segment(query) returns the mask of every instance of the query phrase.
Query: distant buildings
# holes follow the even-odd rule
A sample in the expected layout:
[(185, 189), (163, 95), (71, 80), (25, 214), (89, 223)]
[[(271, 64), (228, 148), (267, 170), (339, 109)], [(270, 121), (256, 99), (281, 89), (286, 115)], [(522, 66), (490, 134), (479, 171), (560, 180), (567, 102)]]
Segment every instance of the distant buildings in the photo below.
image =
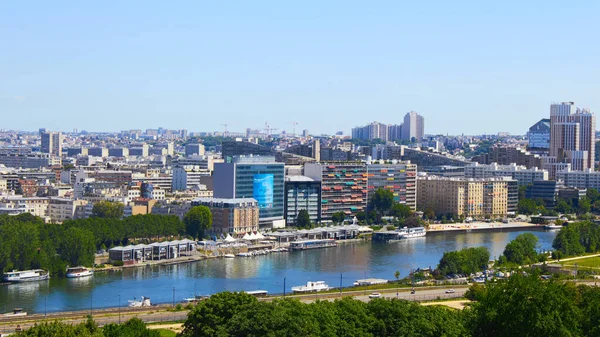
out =
[(230, 162), (222, 163), (215, 163), (215, 168), (213, 176), (214, 188), (214, 196), (217, 198), (255, 198), (258, 202), (261, 228), (278, 228), (285, 227), (284, 212), (284, 164), (275, 162), (275, 157), (267, 157), (255, 156), (251, 157), (237, 156), (230, 158)]
[(226, 160), (235, 156), (248, 156), (252, 155), (257, 156), (274, 156), (274, 151), (270, 148), (259, 144), (241, 140), (240, 138), (235, 140), (224, 140), (222, 143), (222, 158)]
[(38, 169), (52, 166), (57, 165), (61, 165), (61, 158), (57, 156), (47, 153), (0, 153), (0, 164), (1, 164), (7, 167), (19, 168), (23, 168)]
[(550, 141), (549, 156), (557, 158), (557, 163), (570, 163), (573, 170), (582, 170), (586, 168), (594, 169), (595, 151), (595, 136), (596, 124), (595, 115), (587, 109), (583, 109), (575, 108), (574, 102), (562, 102), (564, 103), (552, 104), (550, 108)]
[(535, 168), (528, 169), (524, 166), (520, 166), (515, 164), (505, 165), (498, 165), (496, 162), (488, 165), (476, 163), (474, 163), (469, 166), (464, 166), (465, 178), (480, 178), (503, 177), (510, 177), (515, 180), (518, 181), (519, 185), (527, 185), (537, 180), (548, 180), (548, 173), (546, 170), (542, 170)]
[(356, 127), (352, 129), (352, 139), (380, 139), (384, 141), (389, 141), (406, 140), (410, 141), (414, 140), (418, 141), (422, 140), (424, 133), (424, 118), (413, 110), (405, 115), (403, 124), (399, 125), (390, 125), (374, 122), (366, 126), (360, 127)]
[(592, 188), (600, 190), (600, 172), (590, 169), (586, 169), (582, 171), (573, 171), (569, 169), (565, 169), (556, 173), (556, 179), (563, 182), (565, 186), (588, 189)]
[(41, 132), (41, 152), (51, 154), (57, 156), (62, 156), (62, 148), (63, 136), (61, 132)]
[(421, 141), (423, 137), (424, 133), (424, 118), (420, 115), (413, 111), (407, 113), (404, 118), (404, 122), (402, 126), (402, 139), (404, 140), (413, 141), (411, 140)]
[(491, 147), (488, 153), (473, 157), (472, 161), (482, 164), (487, 164), (496, 163), (500, 165), (506, 165), (515, 164), (519, 166), (524, 166), (527, 168), (535, 168), (533, 167), (542, 168), (543, 166), (543, 161), (541, 157), (535, 154), (530, 153), (524, 149), (517, 147), (501, 146)]
[(377, 122), (375, 122), (363, 127), (357, 127), (352, 129), (352, 138), (357, 139), (370, 139), (368, 140), (376, 139), (380, 139), (384, 141), (392, 140), (388, 136), (388, 125)]
[(527, 133), (528, 145), (528, 150), (544, 151), (548, 151), (550, 146), (550, 119), (542, 119), (529, 128)]
[(210, 171), (205, 169), (201, 169), (196, 166), (176, 166), (173, 170), (173, 177), (171, 189), (174, 191), (190, 189), (193, 186), (200, 185), (202, 177), (210, 176)]
[(205, 148), (203, 144), (194, 143), (190, 143), (185, 145), (185, 156), (187, 157), (195, 155), (204, 156), (205, 152)]
[(489, 217), (502, 217), (507, 215), (511, 208), (516, 208), (516, 201), (513, 197), (519, 192), (516, 183), (510, 185), (511, 178), (491, 178), (481, 179), (447, 178), (432, 176), (419, 177), (417, 196), (419, 209), (423, 211), (432, 210), (437, 216), (448, 215), (478, 218)]

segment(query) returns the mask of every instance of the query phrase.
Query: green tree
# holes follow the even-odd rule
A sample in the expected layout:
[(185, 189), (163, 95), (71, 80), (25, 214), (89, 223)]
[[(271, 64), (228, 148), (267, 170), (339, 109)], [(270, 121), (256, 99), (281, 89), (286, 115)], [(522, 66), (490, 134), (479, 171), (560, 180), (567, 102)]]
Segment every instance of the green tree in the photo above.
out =
[(155, 330), (149, 329), (146, 325), (140, 318), (135, 317), (130, 319), (126, 322), (122, 324), (109, 324), (105, 325), (102, 329), (105, 337), (160, 337), (159, 331)]
[(333, 223), (338, 224), (342, 223), (343, 222), (345, 218), (345, 214), (343, 211), (339, 211), (332, 214), (332, 218), (331, 219)]
[(561, 252), (565, 256), (581, 255), (586, 252), (593, 253), (600, 250), (600, 225), (587, 221), (570, 223), (566, 226), (563, 226), (553, 241), (553, 248)]
[(394, 204), (394, 198), (393, 194), (390, 190), (382, 188), (378, 188), (374, 193), (370, 200), (369, 205), (369, 210), (373, 210), (377, 212), (378, 216), (380, 217), (389, 213), (392, 208)]
[(413, 214), (413, 213), (409, 206), (408, 206), (404, 204), (394, 204), (392, 207), (391, 211), (391, 215), (397, 218), (402, 219), (407, 218)]
[(311, 226), (311, 223), (310, 216), (307, 210), (303, 209), (301, 210), (300, 210), (297, 216), (296, 222), (296, 226), (302, 228), (306, 228)]
[(90, 267), (94, 265), (94, 254), (96, 250), (95, 240), (93, 235), (90, 231), (83, 229), (72, 227), (65, 231), (65, 235), (60, 246), (60, 254), (62, 259), (71, 266), (88, 266)]
[(528, 186), (521, 185), (523, 186), (519, 186), (518, 191), (518, 200), (520, 200), (525, 199), (526, 191)]
[(537, 262), (537, 256), (536, 247), (538, 242), (538, 238), (534, 234), (530, 233), (525, 233), (519, 235), (513, 240), (506, 245), (503, 255), (506, 257), (507, 261), (521, 265), (524, 264), (528, 264)]
[(436, 218), (435, 212), (432, 208), (428, 208), (424, 210), (424, 217), (427, 219), (432, 220)]
[(92, 216), (94, 217), (115, 219), (119, 219), (123, 217), (124, 211), (124, 205), (120, 203), (116, 202), (112, 202), (103, 200), (98, 202), (94, 203), (92, 210)]
[(491, 336), (497, 337), (512, 336), (583, 336), (580, 328), (581, 314), (577, 304), (577, 293), (575, 285), (558, 281), (541, 281), (538, 274), (523, 276), (519, 274), (511, 277), (507, 281), (488, 284), (484, 291), (478, 294), (478, 301), (472, 305), (473, 313), (467, 316), (472, 335), (484, 337)]
[(577, 213), (579, 214), (583, 214), (588, 213), (591, 211), (591, 204), (590, 199), (589, 199), (585, 197), (578, 201)]
[(489, 261), (490, 254), (487, 248), (483, 247), (477, 247), (475, 248), (466, 248), (459, 251), (453, 251), (444, 253), (439, 263), (438, 268), (439, 272), (443, 275), (460, 274), (471, 274), (480, 271), (485, 270)]
[(181, 332), (181, 337), (197, 337), (228, 336), (229, 321), (238, 313), (251, 307), (256, 305), (258, 301), (255, 297), (246, 293), (242, 293), (223, 292), (213, 295), (208, 299), (198, 303), (190, 312)]
[(538, 210), (538, 206), (534, 200), (530, 199), (522, 199), (518, 201), (518, 206), (517, 204), (518, 212), (521, 214), (526, 214), (528, 215), (533, 214), (537, 214)]
[(203, 238), (206, 230), (212, 228), (212, 214), (210, 210), (207, 206), (194, 206), (188, 211), (184, 217), (183, 222), (185, 223), (186, 233), (191, 236), (195, 238)]
[(587, 189), (586, 194), (587, 198), (593, 203), (599, 200), (600, 200), (600, 192), (596, 189), (592, 188), (588, 188), (590, 189)]
[(557, 203), (554, 209), (558, 212), (561, 213), (565, 214), (566, 213), (570, 213), (571, 211), (571, 207), (564, 199), (560, 199)]

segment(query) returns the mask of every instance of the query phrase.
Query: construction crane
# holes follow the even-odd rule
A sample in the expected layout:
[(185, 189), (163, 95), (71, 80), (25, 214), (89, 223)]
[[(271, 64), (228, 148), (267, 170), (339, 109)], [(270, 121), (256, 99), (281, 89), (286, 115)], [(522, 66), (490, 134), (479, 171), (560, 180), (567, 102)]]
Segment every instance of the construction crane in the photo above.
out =
[(295, 122), (290, 123), (293, 125), (293, 136), (295, 139), (296, 135), (295, 130), (296, 125), (299, 125), (297, 124), (299, 123)]
[(220, 125), (224, 127), (224, 134), (222, 135), (226, 136), (228, 131), (227, 130), (228, 124), (222, 124)]
[(269, 137), (273, 134), (271, 133), (280, 129), (277, 128), (271, 128), (268, 123), (269, 122), (265, 122), (265, 128), (262, 130), (264, 130), (267, 137)]

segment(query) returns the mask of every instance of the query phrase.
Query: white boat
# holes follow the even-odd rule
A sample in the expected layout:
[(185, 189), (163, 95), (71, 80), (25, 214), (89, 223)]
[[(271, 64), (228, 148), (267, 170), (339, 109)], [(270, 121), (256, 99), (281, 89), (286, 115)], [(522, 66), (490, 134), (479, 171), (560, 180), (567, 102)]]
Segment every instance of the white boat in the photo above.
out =
[(8, 313), (6, 313), (2, 316), (7, 317), (14, 317), (27, 316), (28, 314), (27, 312), (20, 308), (14, 308), (12, 312)]
[(226, 258), (235, 258), (235, 255), (233, 254), (223, 254), (223, 257)]
[(7, 317), (13, 317), (26, 316), (27, 314), (28, 313), (22, 310), (24, 309), (18, 308), (14, 308), (12, 312), (3, 314), (1, 315), (0, 316)]
[(563, 228), (563, 226), (561, 225), (551, 224), (549, 224), (544, 226), (545, 229), (554, 230), (559, 230)]
[(66, 277), (69, 278), (77, 278), (91, 276), (94, 274), (94, 271), (82, 266), (77, 266), (79, 267), (73, 267), (67, 268), (66, 273)]
[(183, 303), (195, 303), (208, 298), (208, 296), (202, 295), (196, 295), (193, 297), (185, 298), (183, 299)]
[(401, 240), (402, 239), (407, 239), (412, 238), (423, 237), (426, 235), (426, 231), (424, 227), (417, 227), (413, 228), (408, 228), (406, 232), (406, 233), (400, 235)]
[(237, 254), (237, 256), (244, 257), (252, 257), (253, 255), (252, 253), (248, 252), (241, 252)]
[(149, 297), (142, 296), (140, 300), (139, 301), (134, 298), (134, 300), (129, 300), (128, 303), (128, 307), (133, 307), (131, 308), (140, 307), (149, 307), (152, 305)]
[(309, 281), (306, 285), (292, 287), (291, 290), (296, 293), (317, 292), (322, 291), (326, 291), (330, 289), (332, 289), (323, 281), (319, 281), (313, 282)]
[(35, 270), (17, 271), (13, 270), (12, 272), (8, 272), (4, 273), (3, 277), (3, 281), (16, 283), (24, 282), (39, 281), (49, 279), (49, 272), (44, 270), (38, 269)]

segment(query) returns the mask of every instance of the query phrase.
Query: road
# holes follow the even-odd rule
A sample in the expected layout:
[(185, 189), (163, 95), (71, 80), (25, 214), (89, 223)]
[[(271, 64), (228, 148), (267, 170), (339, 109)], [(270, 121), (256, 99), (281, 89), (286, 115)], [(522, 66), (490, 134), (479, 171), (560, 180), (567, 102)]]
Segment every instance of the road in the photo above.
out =
[[(365, 302), (369, 301), (369, 293), (378, 292), (385, 298), (391, 299), (395, 298), (412, 301), (428, 301), (463, 297), (468, 288), (464, 286), (461, 287), (456, 287), (454, 293), (446, 293), (445, 291), (450, 288), (418, 289), (415, 294), (410, 294), (410, 291), (405, 288), (399, 291), (392, 289), (387, 289), (363, 291), (351, 291), (343, 292), (341, 296), (339, 293), (316, 293), (308, 295), (294, 296), (304, 303), (310, 303), (316, 300), (328, 300), (332, 301), (344, 297), (351, 296), (357, 299)], [(170, 322), (184, 320), (187, 318), (188, 310), (176, 311), (169, 311), (167, 306), (136, 309), (127, 309), (123, 308), (120, 313), (117, 308), (109, 309), (93, 313), (93, 319), (101, 326), (107, 324), (124, 322), (130, 318), (137, 317), (147, 323)], [(0, 334), (11, 333), (18, 327), (25, 329), (39, 322), (57, 320), (69, 324), (77, 324), (85, 321), (90, 311), (78, 311), (80, 312), (60, 313), (49, 314), (46, 318), (43, 314), (37, 314), (21, 317), (0, 317)], [(279, 297), (269, 297), (260, 300), (272, 300)]]

